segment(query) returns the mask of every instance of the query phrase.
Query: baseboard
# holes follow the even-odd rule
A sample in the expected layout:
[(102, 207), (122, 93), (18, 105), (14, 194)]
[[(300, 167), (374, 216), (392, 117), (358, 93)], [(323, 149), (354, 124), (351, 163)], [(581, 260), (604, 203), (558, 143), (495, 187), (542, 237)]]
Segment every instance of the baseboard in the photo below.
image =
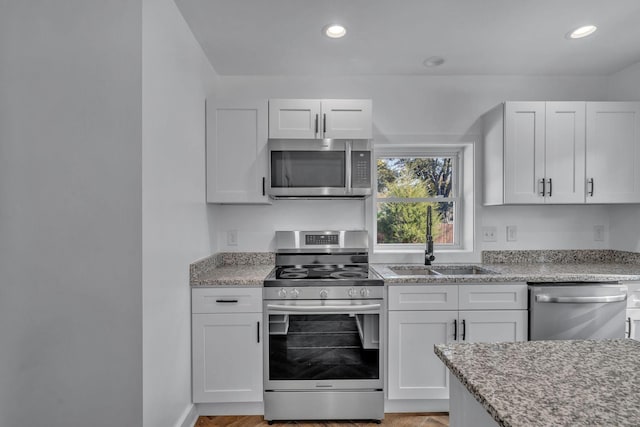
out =
[(185, 410), (174, 427), (194, 427), (198, 417), (197, 407), (192, 402)]
[(387, 413), (421, 412), (449, 412), (449, 399), (438, 399), (394, 400), (390, 400), (386, 399), (384, 406), (384, 412)]
[(197, 410), (197, 415), (202, 416), (231, 415), (264, 415), (264, 406), (263, 402), (245, 402), (241, 403), (200, 403), (196, 404)]

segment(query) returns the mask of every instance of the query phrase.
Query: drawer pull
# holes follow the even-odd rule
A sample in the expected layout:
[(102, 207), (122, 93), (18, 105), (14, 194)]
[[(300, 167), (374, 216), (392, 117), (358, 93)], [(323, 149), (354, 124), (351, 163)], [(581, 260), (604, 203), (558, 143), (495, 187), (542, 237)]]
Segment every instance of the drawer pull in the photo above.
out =
[(237, 303), (240, 301), (237, 299), (218, 299), (217, 298), (216, 303), (228, 303), (230, 304)]

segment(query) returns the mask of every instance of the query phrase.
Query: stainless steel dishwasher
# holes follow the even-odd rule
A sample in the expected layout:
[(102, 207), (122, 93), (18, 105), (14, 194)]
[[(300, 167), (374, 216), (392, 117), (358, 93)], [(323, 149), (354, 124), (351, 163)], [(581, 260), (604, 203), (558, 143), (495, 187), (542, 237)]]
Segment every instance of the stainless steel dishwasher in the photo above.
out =
[(627, 286), (615, 282), (599, 283), (572, 283), (543, 283), (529, 284), (529, 340), (593, 339), (625, 338), (625, 330)]

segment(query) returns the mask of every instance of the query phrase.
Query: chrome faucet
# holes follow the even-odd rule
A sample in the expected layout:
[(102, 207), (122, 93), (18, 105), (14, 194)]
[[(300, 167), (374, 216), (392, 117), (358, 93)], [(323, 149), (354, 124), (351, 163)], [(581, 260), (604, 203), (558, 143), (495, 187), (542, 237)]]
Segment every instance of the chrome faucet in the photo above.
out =
[(426, 232), (426, 240), (425, 261), (425, 265), (431, 265), (431, 262), (435, 260), (434, 252), (433, 248), (432, 225), (432, 208), (430, 204), (427, 207)]

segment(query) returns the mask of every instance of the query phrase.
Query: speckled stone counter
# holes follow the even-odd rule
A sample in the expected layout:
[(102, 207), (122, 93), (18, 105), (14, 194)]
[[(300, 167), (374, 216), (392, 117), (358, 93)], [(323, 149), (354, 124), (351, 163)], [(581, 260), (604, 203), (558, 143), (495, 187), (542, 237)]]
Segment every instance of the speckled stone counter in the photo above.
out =
[(228, 253), (219, 253), (195, 262), (190, 265), (190, 287), (197, 287), (232, 286), (258, 287), (262, 287), (265, 278), (273, 268), (275, 264), (275, 253), (246, 252)]
[[(640, 281), (640, 253), (611, 250), (540, 250), (482, 251), (482, 263), (464, 265), (476, 265), (495, 274), (422, 276), (402, 274), (402, 269), (393, 270), (394, 264), (373, 264), (375, 271), (382, 276), (386, 284), (402, 284), (431, 283), (435, 284), (458, 283), (543, 282), (596, 281)], [(436, 262), (430, 267), (436, 270), (440, 267), (456, 266), (453, 264), (441, 264)], [(401, 267), (405, 268), (411, 264), (402, 264)], [(418, 263), (414, 267), (424, 267)]]
[(435, 346), (435, 353), (444, 362), (451, 372), (487, 411), (498, 424), (504, 426), (640, 426), (640, 342), (626, 339), (596, 341), (535, 341), (512, 343), (483, 343), (443, 344)]
[[(372, 264), (373, 269), (384, 279), (386, 285), (428, 283), (438, 284), (455, 283), (474, 283), (527, 282), (556, 282), (579, 281), (635, 281), (640, 280), (640, 264), (630, 264), (607, 263), (599, 264), (583, 263), (571, 264), (537, 263), (530, 264), (519, 263), (515, 264), (472, 264), (496, 273), (494, 274), (456, 275), (431, 275), (427, 276), (403, 275), (401, 270), (394, 271), (393, 266), (399, 264)], [(431, 268), (454, 266), (456, 264), (435, 264)], [(402, 264), (404, 268), (410, 264)], [(417, 263), (415, 267), (421, 267)]]

